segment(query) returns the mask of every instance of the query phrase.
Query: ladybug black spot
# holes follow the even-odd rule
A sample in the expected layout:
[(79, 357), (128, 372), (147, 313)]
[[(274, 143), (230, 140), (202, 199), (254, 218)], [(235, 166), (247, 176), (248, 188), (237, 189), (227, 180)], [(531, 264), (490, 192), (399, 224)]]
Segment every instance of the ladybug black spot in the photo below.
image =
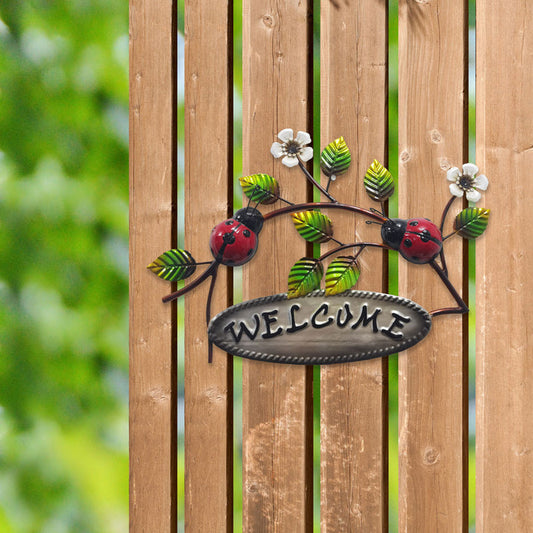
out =
[(233, 244), (235, 242), (236, 238), (233, 232), (228, 232), (223, 234), (223, 242), (227, 245)]
[(249, 238), (251, 234), (249, 230), (246, 229), (243, 231), (243, 235), (248, 238), (248, 236)]
[(247, 253), (247, 256), (253, 255), (251, 254), (255, 251), (253, 249), (249, 249)]
[(408, 225), (413, 226), (418, 226), (419, 222), (418, 224), (418, 221), (413, 221)]
[(233, 225), (234, 221), (230, 219), (226, 221), (225, 224), (229, 226), (232, 225)]
[(430, 234), (428, 230), (423, 230), (420, 235), (420, 238), (422, 242), (428, 242), (430, 238)]
[(403, 245), (406, 247), (411, 247), (412, 245), (412, 241), (408, 238), (406, 238), (405, 240), (404, 238)]
[(411, 258), (413, 262), (418, 262), (420, 260), (418, 256), (412, 256), (412, 258)]

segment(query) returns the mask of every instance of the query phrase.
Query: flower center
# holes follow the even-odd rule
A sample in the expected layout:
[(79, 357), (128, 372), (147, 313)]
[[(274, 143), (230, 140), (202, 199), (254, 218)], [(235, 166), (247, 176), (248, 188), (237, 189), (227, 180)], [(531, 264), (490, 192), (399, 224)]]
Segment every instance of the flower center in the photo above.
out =
[(466, 191), (470, 190), (473, 186), (474, 182), (474, 178), (470, 176), (466, 175), (463, 175), (459, 177), (458, 184), (460, 188)]
[(287, 154), (290, 155), (297, 155), (300, 151), (301, 148), (299, 143), (294, 140), (291, 140), (286, 143), (285, 148)]

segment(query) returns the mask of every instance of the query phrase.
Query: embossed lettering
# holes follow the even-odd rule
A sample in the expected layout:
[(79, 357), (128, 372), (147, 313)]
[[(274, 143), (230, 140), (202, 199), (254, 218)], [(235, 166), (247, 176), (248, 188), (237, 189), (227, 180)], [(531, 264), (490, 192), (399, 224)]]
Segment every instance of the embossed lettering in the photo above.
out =
[(395, 327), (399, 328), (403, 328), (405, 323), (411, 322), (411, 317), (404, 316), (396, 311), (392, 311), (391, 313), (394, 318), (392, 322), (388, 328), (381, 328), (381, 332), (386, 335), (393, 339), (400, 339), (404, 336), (402, 332), (396, 331), (397, 332), (392, 331)]
[(337, 312), (337, 316), (336, 320), (337, 322), (337, 326), (340, 328), (344, 328), (353, 317), (353, 315), (351, 312), (350, 304), (345, 302), (344, 307), (344, 308), (346, 315), (345, 321), (341, 321), (341, 317), (343, 308), (339, 308)]
[(283, 331), (283, 327), (279, 327), (275, 331), (271, 331), (271, 324), (277, 322), (277, 318), (272, 315), (277, 315), (279, 310), (275, 309), (276, 310), (268, 311), (261, 313), (264, 321), (266, 330), (261, 336), (265, 339), (272, 338), (281, 335)]
[(258, 315), (254, 313), (253, 318), (255, 322), (255, 329), (252, 333), (244, 321), (240, 321), (239, 326), (239, 330), (237, 334), (234, 329), (235, 321), (232, 321), (224, 327), (224, 331), (227, 332), (229, 331), (236, 343), (240, 342), (243, 334), (246, 334), (250, 340), (254, 340), (257, 335), (259, 331), (260, 325), (260, 319)]
[(317, 316), (321, 313), (325, 315), (329, 312), (329, 307), (328, 303), (323, 303), (313, 314), (311, 317), (311, 325), (317, 329), (325, 327), (329, 325), (334, 321), (333, 317), (329, 316), (326, 321), (321, 322), (317, 322)]
[(372, 315), (368, 316), (368, 307), (366, 303), (361, 306), (361, 310), (360, 315), (358, 319), (350, 328), (355, 329), (361, 325), (365, 327), (372, 321), (372, 329), (374, 333), (378, 333), (377, 316), (382, 312), (381, 308), (376, 308), (372, 314)]
[(294, 304), (290, 307), (289, 314), (289, 318), (292, 325), (286, 329), (286, 333), (294, 333), (298, 331), (306, 328), (310, 323), (306, 320), (301, 324), (296, 324), (295, 311), (301, 310), (301, 306), (298, 304)]

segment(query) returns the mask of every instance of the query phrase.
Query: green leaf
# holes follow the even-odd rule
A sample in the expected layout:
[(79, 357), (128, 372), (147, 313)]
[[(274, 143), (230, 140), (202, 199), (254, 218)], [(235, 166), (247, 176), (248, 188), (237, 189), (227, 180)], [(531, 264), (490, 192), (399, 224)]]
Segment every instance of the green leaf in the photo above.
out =
[(360, 273), (355, 257), (338, 257), (329, 264), (326, 273), (326, 289), (325, 294), (328, 296), (338, 294), (350, 289), (357, 283)]
[(288, 281), (288, 298), (290, 299), (305, 295), (319, 288), (324, 272), (322, 263), (317, 259), (304, 257), (295, 263), (290, 271)]
[(293, 222), (298, 232), (306, 241), (314, 243), (321, 243), (329, 241), (333, 234), (333, 229), (331, 219), (327, 216), (318, 211), (311, 210), (294, 213), (292, 215)]
[(369, 196), (374, 200), (382, 202), (389, 198), (394, 192), (394, 185), (392, 176), (388, 169), (382, 165), (375, 159), (366, 172), (364, 179), (364, 186)]
[(172, 249), (162, 254), (153, 262), (147, 267), (159, 277), (168, 281), (177, 281), (185, 279), (192, 275), (195, 271), (196, 267), (196, 263), (192, 256), (188, 251), (181, 249)]
[(276, 179), (266, 174), (255, 174), (248, 176), (242, 176), (239, 180), (244, 193), (252, 202), (258, 202), (264, 204), (269, 204), (273, 203), (278, 199), (280, 191), (278, 183)]
[(321, 153), (321, 168), (324, 174), (329, 177), (333, 176), (337, 176), (347, 171), (351, 162), (351, 155), (347, 145), (343, 137), (339, 137), (339, 138), (327, 145)]
[(462, 236), (470, 240), (475, 239), (481, 235), (485, 230), (488, 224), (490, 209), (480, 208), (468, 207), (460, 212), (456, 217), (454, 223), (454, 230)]

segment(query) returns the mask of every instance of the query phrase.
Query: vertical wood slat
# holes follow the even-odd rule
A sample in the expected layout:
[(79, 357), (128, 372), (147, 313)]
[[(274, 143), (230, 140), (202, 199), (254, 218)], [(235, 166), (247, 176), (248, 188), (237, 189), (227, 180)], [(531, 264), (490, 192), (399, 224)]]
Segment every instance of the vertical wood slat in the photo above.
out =
[[(272, 364), (243, 360), (243, 531), (253, 533), (270, 531), (295, 533), (312, 531), (312, 368)], [(271, 157), (269, 148), (279, 130), (289, 127), (296, 130), (311, 131), (311, 112), (312, 68), (310, 52), (312, 48), (311, 33), (311, 0), (246, 0), (243, 4), (243, 174), (262, 172), (275, 176), (280, 182), (282, 196), (294, 202), (306, 200), (307, 186), (299, 168), (289, 169)], [(257, 255), (244, 271), (243, 298), (247, 299), (286, 291), (288, 274), (292, 264), (306, 254), (306, 245), (296, 232), (289, 217), (267, 222), (260, 235)]]
[[(467, 1), (457, 0), (447, 2), (399, 0), (399, 214), (404, 218), (419, 216), (428, 217), (438, 224), (445, 204), (449, 197), (445, 171), (452, 166), (460, 166), (465, 161), (467, 142), (466, 119), (466, 49)], [(435, 318), (430, 335), (422, 344), (399, 355), (399, 531), (465, 531), (467, 527), (466, 471), (467, 445), (465, 436), (467, 424), (466, 414), (467, 374), (463, 318), (454, 314)], [(410, 265), (399, 259), (399, 292), (429, 310), (453, 304), (452, 299), (429, 266)], [(460, 292), (463, 285), (463, 244), (458, 237), (444, 243), (452, 283)], [(458, 200), (449, 216), (449, 221), (461, 207)]]
[[(232, 177), (233, 159), (232, 133), (233, 111), (232, 26), (233, 14), (231, 1), (204, 2), (196, 0), (185, 0), (185, 229), (186, 247), (198, 261), (210, 261), (209, 238), (212, 227), (229, 217), (232, 212)], [(213, 364), (208, 364), (208, 343), (206, 327), (206, 302), (209, 290), (209, 281), (185, 295), (185, 527), (188, 532), (233, 531), (233, 362), (231, 357), (214, 347)], [(212, 317), (232, 303), (232, 272), (226, 266), (220, 266), (214, 292), (211, 313)], [(198, 268), (198, 274), (206, 266)]]
[(168, 291), (168, 284), (152, 275), (146, 268), (147, 264), (173, 245), (176, 217), (174, 200), (176, 172), (176, 7), (173, 1), (149, 0), (130, 0), (130, 7), (130, 495), (130, 532), (148, 532), (174, 533), (176, 529), (176, 452), (176, 425), (177, 421), (175, 355), (175, 308), (162, 304), (161, 299)]
[(477, 245), (476, 282), (477, 288), (476, 431), (476, 532), (533, 531), (533, 406), (533, 360), (531, 350), (533, 341), (530, 318), (533, 307), (533, 276), (531, 240), (526, 229), (529, 224), (533, 199), (533, 181), (530, 176), (533, 165), (533, 110), (532, 97), (533, 77), (533, 5), (529, 2), (500, 3), (494, 0), (478, 0), (476, 4), (477, 16), (477, 104), (476, 108), (477, 162), (482, 172), (489, 177), (490, 186), (481, 204), (491, 208), (489, 227)]
[[(321, 367), (321, 528), (322, 532), (353, 531), (388, 531), (388, 394), (388, 360), (381, 358), (353, 364), (327, 366)], [(343, 135), (352, 153), (352, 163), (349, 171), (334, 182), (330, 190), (338, 201), (355, 205), (380, 207), (369, 199), (364, 190), (363, 179), (366, 170), (375, 158), (386, 164), (387, 150), (387, 73), (388, 40), (387, 6), (386, 2), (363, 1), (352, 4), (323, 0), (321, 8), (321, 147)], [(352, 214), (334, 213), (335, 237), (346, 243), (355, 241), (354, 236), (357, 230), (357, 240), (381, 242), (378, 228), (367, 226), (361, 218), (357, 219)], [(361, 276), (357, 289), (386, 292), (381, 251), (367, 250), (360, 257)]]

